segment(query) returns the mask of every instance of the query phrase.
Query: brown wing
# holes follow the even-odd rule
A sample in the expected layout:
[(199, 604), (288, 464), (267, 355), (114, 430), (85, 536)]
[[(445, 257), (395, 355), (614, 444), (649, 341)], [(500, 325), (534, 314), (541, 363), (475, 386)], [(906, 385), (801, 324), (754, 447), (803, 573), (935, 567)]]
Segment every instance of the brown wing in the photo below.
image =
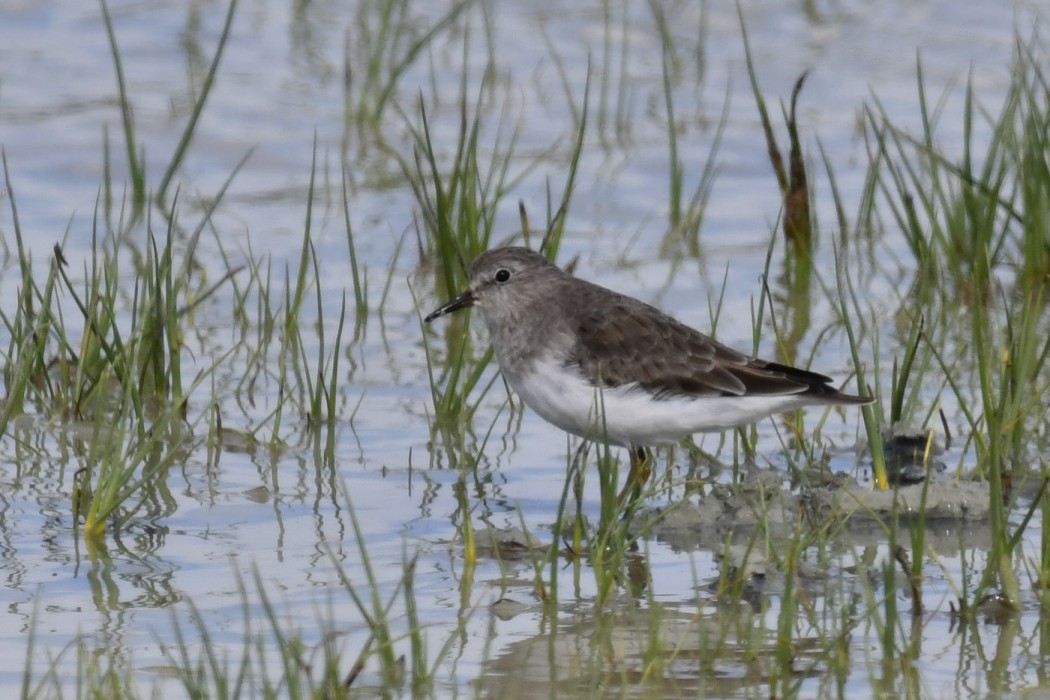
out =
[(827, 401), (848, 403), (857, 398), (839, 394), (826, 376), (784, 365), (750, 358), (681, 323), (647, 304), (577, 279), (582, 303), (575, 310), (577, 341), (568, 361), (581, 369), (595, 385), (610, 387), (636, 383), (659, 396), (789, 395), (802, 393), (823, 396)]

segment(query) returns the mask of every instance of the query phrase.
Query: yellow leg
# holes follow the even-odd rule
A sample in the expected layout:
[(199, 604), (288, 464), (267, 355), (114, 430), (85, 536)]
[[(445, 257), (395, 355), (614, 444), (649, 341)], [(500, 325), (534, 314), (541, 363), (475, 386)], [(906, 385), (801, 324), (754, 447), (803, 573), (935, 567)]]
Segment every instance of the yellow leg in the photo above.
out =
[(652, 461), (644, 447), (638, 446), (630, 446), (630, 469), (627, 480), (619, 496), (619, 500), (621, 504), (633, 503), (639, 498), (643, 487), (650, 475), (652, 467)]

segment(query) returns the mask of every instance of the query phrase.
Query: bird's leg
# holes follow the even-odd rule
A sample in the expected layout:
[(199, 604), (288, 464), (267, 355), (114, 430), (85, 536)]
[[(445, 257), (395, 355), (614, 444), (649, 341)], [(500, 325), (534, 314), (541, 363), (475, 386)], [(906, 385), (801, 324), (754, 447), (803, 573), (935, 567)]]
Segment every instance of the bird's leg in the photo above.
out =
[(627, 480), (619, 496), (620, 504), (633, 503), (639, 498), (643, 487), (650, 475), (652, 466), (652, 461), (645, 448), (641, 446), (632, 445), (630, 449), (630, 469)]

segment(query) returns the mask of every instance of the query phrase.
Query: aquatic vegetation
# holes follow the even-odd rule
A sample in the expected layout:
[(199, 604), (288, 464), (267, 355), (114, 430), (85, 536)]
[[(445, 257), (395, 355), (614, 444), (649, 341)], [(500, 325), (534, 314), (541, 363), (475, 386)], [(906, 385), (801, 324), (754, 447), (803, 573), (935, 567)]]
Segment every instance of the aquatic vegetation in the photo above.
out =
[[(708, 43), (711, 7), (605, 3), (560, 15), (480, 3), (427, 7), (405, 0), (374, 0), (346, 8), (305, 3), (275, 21), (272, 6), (99, 7), (95, 27), (114, 89), (99, 101), (64, 108), (105, 114), (90, 169), (97, 204), (86, 222), (25, 183), (25, 156), (3, 158), (0, 333), (2, 492), (0, 519), (12, 618), (24, 637), (22, 696), (326, 697), (471, 694), (604, 695), (776, 697), (945, 694), (923, 671), (932, 664), (960, 697), (1018, 693), (1042, 680), (1036, 651), (1050, 601), (1046, 295), (1050, 209), (1049, 57), (1037, 37), (1019, 38), (1001, 102), (989, 103), (976, 74), (944, 86), (917, 62), (914, 97), (855, 104), (856, 142), (824, 140), (838, 125), (822, 114), (821, 67), (801, 78), (775, 70), (743, 7), (717, 20), (735, 22), (731, 60), (747, 70), (741, 99)], [(878, 399), (858, 414), (813, 410), (655, 451), (652, 479), (623, 516), (623, 452), (542, 432), (503, 385), (477, 321), (464, 314), (437, 329), (421, 324), (421, 311), (463, 289), (466, 266), (481, 250), (514, 241), (692, 318), (693, 325), (800, 366), (833, 364), (837, 384)], [(299, 114), (274, 126), (245, 112), (248, 67), (264, 61), (242, 48), (265, 49)], [(176, 91), (153, 94), (154, 47), (136, 13), (170, 12), (186, 74)], [(70, 223), (43, 249), (40, 207), (56, 208)], [(49, 118), (5, 104), (12, 123)], [(512, 39), (530, 50), (511, 66), (503, 51)], [(727, 224), (720, 195), (750, 217)], [(236, 131), (251, 132), (256, 147), (241, 148)]]

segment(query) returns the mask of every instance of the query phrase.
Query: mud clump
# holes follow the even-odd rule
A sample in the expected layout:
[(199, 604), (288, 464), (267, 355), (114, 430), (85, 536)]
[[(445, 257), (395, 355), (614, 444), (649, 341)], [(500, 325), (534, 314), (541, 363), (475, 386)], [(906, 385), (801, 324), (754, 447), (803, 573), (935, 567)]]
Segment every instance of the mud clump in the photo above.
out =
[(684, 531), (711, 530), (723, 532), (751, 527), (793, 527), (801, 517), (810, 522), (848, 522), (849, 526), (870, 527), (891, 517), (895, 510), (898, 518), (909, 519), (924, 514), (926, 521), (946, 520), (970, 522), (984, 520), (988, 515), (990, 504), (989, 490), (986, 484), (952, 479), (932, 480), (926, 483), (902, 485), (884, 491), (860, 484), (851, 478), (843, 478), (792, 491), (785, 488), (783, 474), (765, 470), (743, 484), (716, 484), (698, 500), (691, 500), (652, 510), (650, 516), (657, 524), (654, 528), (658, 535)]

